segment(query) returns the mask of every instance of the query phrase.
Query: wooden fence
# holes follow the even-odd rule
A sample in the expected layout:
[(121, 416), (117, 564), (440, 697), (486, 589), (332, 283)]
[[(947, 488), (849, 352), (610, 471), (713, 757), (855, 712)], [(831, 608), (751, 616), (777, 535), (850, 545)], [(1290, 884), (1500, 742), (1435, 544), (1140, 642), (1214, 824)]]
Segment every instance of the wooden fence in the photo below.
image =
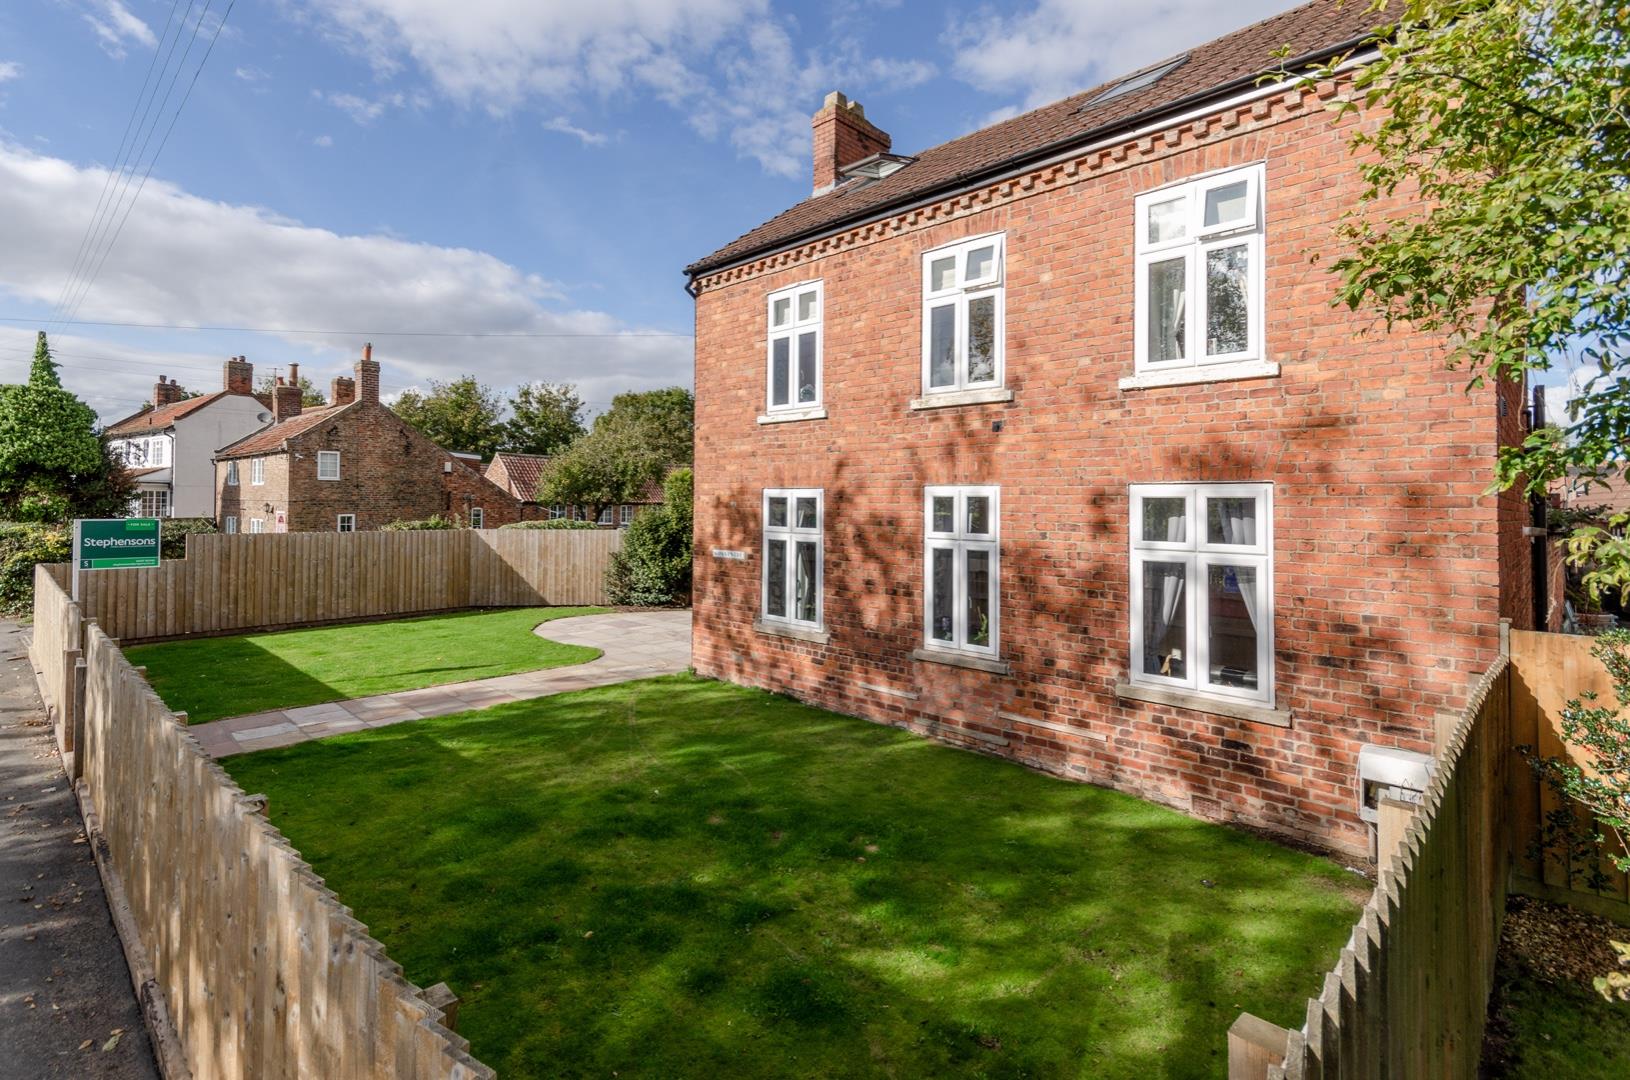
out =
[(1520, 747), (1554, 758), (1571, 754), (1560, 738), (1560, 713), (1566, 702), (1592, 690), (1612, 703), (1611, 683), (1585, 637), (1514, 630), (1509, 653), (1480, 682), (1447, 738), (1425, 797), (1419, 807), (1401, 803), (1383, 804), (1382, 837), (1402, 835), (1391, 847), (1383, 838), (1377, 885), (1319, 995), (1308, 1002), (1305, 1025), (1291, 1032), (1245, 1013), (1229, 1033), (1229, 1080), (1362, 1078), (1409, 1080), (1419, 1077), (1470, 1078), (1477, 1076), (1501, 922), (1510, 891), (1531, 893), (1630, 922), (1630, 885), (1605, 856), (1594, 856), (1609, 884), (1592, 889), (1583, 868), (1536, 854), (1534, 841), (1557, 800), (1538, 781)]
[[(1578, 755), (1564, 745), (1561, 735), (1561, 712), (1568, 701), (1594, 691), (1602, 704), (1612, 705), (1615, 701), (1612, 683), (1603, 665), (1590, 652), (1595, 639), (1583, 636), (1516, 631), (1511, 634), (1513, 738), (1515, 746), (1532, 748), (1545, 758)], [(1515, 753), (1510, 760), (1510, 789), (1515, 829), (1513, 840), (1515, 890), (1572, 905), (1630, 923), (1630, 881), (1605, 856), (1594, 859), (1595, 867), (1570, 865), (1564, 852), (1554, 850), (1541, 859), (1534, 852), (1546, 815), (1558, 808), (1557, 796), (1540, 783), (1521, 755)], [(1595, 869), (1607, 882), (1601, 889), (1590, 886), (1590, 869)]]
[(150, 568), (89, 571), (80, 573), (79, 602), (85, 613), (114, 638), (129, 643), (189, 635), (231, 633), (490, 606), (606, 604), (605, 573), (622, 539), (621, 530), (451, 530), (447, 531), (198, 535), (187, 537), (187, 557)]
[[(87, 620), (82, 624), (85, 683), (82, 742), (74, 755), (81, 809), (165, 1076), (206, 1078), (279, 1078), (464, 1080), (495, 1075), (468, 1054), (467, 1043), (442, 1024), (446, 1013), (414, 986), (262, 814), (260, 802), (242, 791), (166, 708), (103, 630)], [(36, 576), (35, 629), (71, 625), (79, 613), (49, 570)], [(44, 656), (48, 638), (41, 637), (42, 681), (61, 678), (63, 661)]]
[[(76, 736), (72, 725), (76, 714), (75, 699), (80, 690), (76, 682), (76, 669), (81, 653), (83, 619), (78, 605), (48, 605), (50, 616), (42, 620), (36, 610), (29, 650), (33, 668), (58, 743), (65, 755), (74, 751)], [(35, 594), (60, 595), (67, 584), (67, 565), (36, 564), (35, 569)]]

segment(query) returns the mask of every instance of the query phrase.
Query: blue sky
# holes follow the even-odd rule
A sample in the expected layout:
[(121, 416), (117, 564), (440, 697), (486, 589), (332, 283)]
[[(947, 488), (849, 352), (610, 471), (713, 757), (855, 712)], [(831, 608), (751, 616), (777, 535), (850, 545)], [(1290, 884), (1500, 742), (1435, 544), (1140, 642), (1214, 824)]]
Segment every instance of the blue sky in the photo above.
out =
[[(320, 384), (348, 369), (364, 340), (373, 339), (387, 392), (471, 371), (500, 389), (531, 379), (576, 381), (597, 409), (617, 391), (690, 382), (692, 304), (682, 290), (681, 267), (809, 194), (809, 118), (829, 89), (844, 89), (908, 153), (1142, 65), (1291, 5), (1283, 0), (1225, 5), (1189, 0), (1128, 5), (1096, 0), (1033, 0), (997, 7), (973, 3), (785, 3), (770, 0), (244, 0), (237, 2), (127, 224), (74, 314), (79, 320), (346, 331), (311, 334), (156, 330), (50, 323), (68, 383), (109, 419), (131, 410), (161, 372), (197, 389), (215, 389), (224, 358), (245, 353), (262, 371), (296, 362)], [(22, 377), (35, 328), (52, 316), (150, 66), (183, 72), (148, 148), (150, 157), (229, 0), (11, 0), (0, 15), (0, 313), (26, 321), (0, 322), (0, 382)], [(388, 337), (388, 330), (567, 335), (547, 337)]]

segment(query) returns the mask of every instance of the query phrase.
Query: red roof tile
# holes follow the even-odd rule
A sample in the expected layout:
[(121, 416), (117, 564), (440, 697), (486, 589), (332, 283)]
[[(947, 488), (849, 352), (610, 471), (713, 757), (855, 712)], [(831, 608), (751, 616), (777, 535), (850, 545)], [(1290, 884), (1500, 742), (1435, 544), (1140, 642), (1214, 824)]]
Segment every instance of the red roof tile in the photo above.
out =
[(1147, 87), (1096, 104), (1093, 99), (1131, 76), (1133, 72), (1055, 103), (921, 152), (914, 162), (873, 183), (852, 180), (823, 195), (807, 199), (686, 268), (688, 273), (700, 274), (792, 245), (798, 241), (944, 195), (1030, 156), (1059, 150), (1141, 124), (1229, 90), (1248, 89), (1258, 75), (1281, 66), (1273, 51), (1288, 45), (1291, 58), (1331, 55), (1362, 38), (1383, 19), (1360, 0), (1316, 0), (1188, 51), (1182, 64)]
[(145, 410), (111, 424), (104, 431), (105, 435), (127, 436), (166, 429), (177, 420), (224, 397), (229, 396), (227, 391), (218, 391), (209, 394)]
[(508, 452), (499, 452), (484, 472), (487, 478), (496, 482), (492, 472), (501, 463), (508, 481), (502, 486), (513, 496), (524, 501), (536, 501), (536, 490), (544, 468), (550, 459), (548, 456)]
[(356, 401), (343, 406), (308, 409), (290, 419), (273, 424), (219, 450), (215, 456), (218, 459), (260, 455), (281, 452), (287, 439), (317, 426), (347, 409), (355, 407)]

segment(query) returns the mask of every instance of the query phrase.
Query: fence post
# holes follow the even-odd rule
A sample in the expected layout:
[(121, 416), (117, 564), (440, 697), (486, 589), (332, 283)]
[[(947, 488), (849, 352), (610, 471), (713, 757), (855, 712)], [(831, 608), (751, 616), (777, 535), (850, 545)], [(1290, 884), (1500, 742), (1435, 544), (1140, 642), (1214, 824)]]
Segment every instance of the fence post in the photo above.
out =
[(64, 686), (59, 689), (60, 699), (57, 703), (58, 720), (57, 727), (60, 752), (65, 755), (73, 752), (77, 745), (74, 719), (77, 714), (80, 685), (76, 672), (82, 661), (79, 648), (68, 648), (63, 651)]
[(1289, 1031), (1249, 1013), (1242, 1013), (1228, 1031), (1228, 1080), (1266, 1080), (1270, 1067), (1282, 1066), (1285, 1060)]
[(84, 771), (86, 715), (87, 674), (88, 670), (86, 660), (81, 656), (75, 663), (73, 674), (73, 713), (68, 719), (72, 732), (71, 739), (74, 749), (72, 760), (72, 780), (76, 782), (82, 778)]

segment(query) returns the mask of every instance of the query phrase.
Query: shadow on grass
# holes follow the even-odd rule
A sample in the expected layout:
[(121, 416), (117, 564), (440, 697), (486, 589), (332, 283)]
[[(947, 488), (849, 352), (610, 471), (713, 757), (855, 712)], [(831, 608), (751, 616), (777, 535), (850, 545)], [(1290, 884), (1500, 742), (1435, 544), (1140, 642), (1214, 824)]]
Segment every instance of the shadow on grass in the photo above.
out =
[(754, 691), (679, 677), (571, 694), (229, 759), (224, 764), (249, 789), (270, 792), (274, 819), (421, 985), (446, 978), (465, 999), (460, 1025), (478, 1055), (508, 1076), (606, 1075), (639, 1076), (1221, 1076), (1227, 1027), (1242, 1009), (1291, 1024), (1351, 925), (1364, 884), (1327, 862), (1106, 790), (1078, 785)]

